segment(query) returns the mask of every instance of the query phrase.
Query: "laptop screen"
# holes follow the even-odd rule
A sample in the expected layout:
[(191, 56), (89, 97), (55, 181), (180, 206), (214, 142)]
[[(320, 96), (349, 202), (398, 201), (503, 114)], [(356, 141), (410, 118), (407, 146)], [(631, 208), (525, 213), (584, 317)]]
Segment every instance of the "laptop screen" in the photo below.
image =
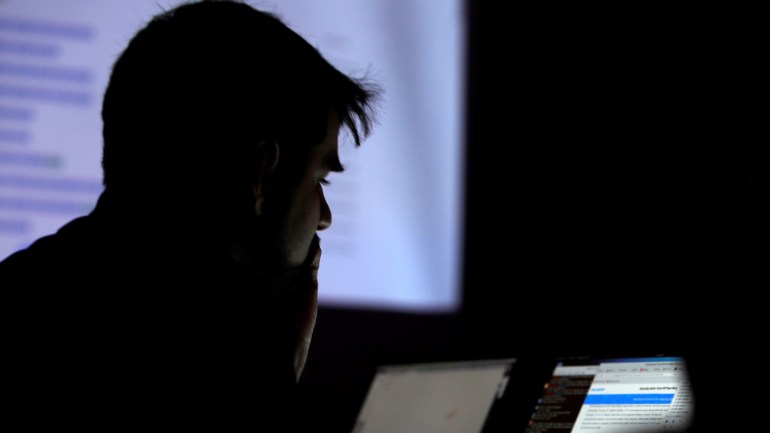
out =
[(504, 394), (514, 359), (488, 360), (382, 366), (377, 370), (356, 421), (353, 432), (360, 433), (398, 432), (403, 433), (449, 432), (466, 433), (480, 433), (492, 407)]
[(550, 380), (546, 383), (528, 422), (527, 433), (640, 433), (685, 431), (691, 422), (694, 405), (683, 358), (661, 357), (648, 358), (582, 359), (567, 360), (557, 363)]

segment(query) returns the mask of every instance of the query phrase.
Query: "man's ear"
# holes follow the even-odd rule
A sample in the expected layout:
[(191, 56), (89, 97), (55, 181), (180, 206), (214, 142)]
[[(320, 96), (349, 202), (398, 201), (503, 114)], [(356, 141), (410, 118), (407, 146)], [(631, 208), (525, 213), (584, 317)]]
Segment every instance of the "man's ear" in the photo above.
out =
[(255, 200), (255, 212), (258, 217), (263, 213), (264, 202), (268, 193), (279, 158), (279, 146), (275, 141), (269, 140), (263, 140), (257, 145), (255, 162), (256, 166), (255, 174), (252, 184), (252, 190)]

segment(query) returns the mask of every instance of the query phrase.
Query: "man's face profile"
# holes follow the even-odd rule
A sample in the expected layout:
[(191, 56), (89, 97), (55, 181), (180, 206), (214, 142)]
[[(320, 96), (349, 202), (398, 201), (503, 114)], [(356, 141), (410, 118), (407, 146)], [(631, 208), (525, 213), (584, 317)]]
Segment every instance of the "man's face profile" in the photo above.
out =
[(291, 156), (278, 143), (274, 163), (258, 164), (259, 168), (268, 172), (259, 176), (260, 185), (255, 187), (264, 198), (255, 213), (257, 217), (249, 220), (255, 225), (246, 232), (256, 232), (256, 236), (241, 240), (247, 244), (245, 249), (252, 252), (247, 259), (261, 268), (277, 287), (294, 285), (293, 280), (303, 272), (317, 252), (318, 242), (316, 232), (328, 228), (332, 221), (331, 211), (325, 197), (323, 189), (329, 172), (342, 172), (343, 168), (339, 160), (338, 141), (340, 122), (337, 114), (330, 114), (328, 121), (326, 136), (319, 143), (309, 146), (298, 156)]
[(310, 147), (305, 160), (299, 162), (304, 166), (297, 172), (300, 177), (288, 188), (279, 193), (286, 194), (286, 205), (284, 209), (278, 209), (279, 214), (277, 221), (279, 225), (277, 232), (281, 237), (277, 245), (289, 266), (298, 266), (306, 262), (315, 233), (328, 228), (332, 221), (332, 215), (323, 190), (329, 172), (342, 172), (343, 168), (339, 160), (338, 147), (338, 138), (340, 123), (337, 114), (331, 114), (328, 119), (327, 133), (321, 142)]

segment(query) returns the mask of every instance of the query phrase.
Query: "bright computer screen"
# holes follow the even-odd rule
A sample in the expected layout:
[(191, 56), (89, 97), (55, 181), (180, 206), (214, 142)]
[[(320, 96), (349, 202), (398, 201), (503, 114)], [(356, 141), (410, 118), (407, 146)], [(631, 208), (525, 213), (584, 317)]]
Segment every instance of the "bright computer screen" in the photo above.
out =
[(557, 363), (549, 382), (544, 384), (542, 394), (532, 412), (526, 433), (584, 433), (589, 432), (612, 433), (644, 433), (685, 431), (690, 425), (694, 411), (694, 401), (684, 359), (677, 357), (650, 357), (644, 358), (581, 359)]

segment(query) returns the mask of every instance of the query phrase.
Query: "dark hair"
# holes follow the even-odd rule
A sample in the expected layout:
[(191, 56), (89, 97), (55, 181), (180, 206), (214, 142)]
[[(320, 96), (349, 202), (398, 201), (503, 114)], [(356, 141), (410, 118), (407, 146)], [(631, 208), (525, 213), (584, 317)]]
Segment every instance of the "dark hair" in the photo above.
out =
[(114, 65), (102, 108), (104, 146), (102, 163), (106, 190), (162, 193), (176, 190), (181, 185), (204, 187), (214, 193), (242, 181), (249, 171), (249, 154), (260, 140), (274, 140), (282, 146), (309, 146), (320, 142), (326, 133), (329, 112), (336, 112), (358, 146), (370, 130), (373, 120), (372, 103), (378, 92), (373, 86), (347, 76), (328, 63), (315, 48), (274, 16), (236, 1), (204, 1), (184, 4), (154, 17), (132, 40)]

